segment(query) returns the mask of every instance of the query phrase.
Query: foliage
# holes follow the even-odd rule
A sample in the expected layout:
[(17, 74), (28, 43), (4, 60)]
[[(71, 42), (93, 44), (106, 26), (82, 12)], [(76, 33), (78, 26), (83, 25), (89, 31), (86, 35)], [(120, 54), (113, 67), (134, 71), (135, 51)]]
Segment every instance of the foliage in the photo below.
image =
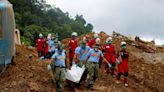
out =
[(39, 33), (43, 33), (44, 37), (45, 36), (49, 33), (57, 33), (59, 34), (61, 39), (67, 38), (70, 37), (71, 33), (75, 31), (76, 32), (80, 35), (87, 33), (92, 31), (93, 27), (92, 24), (86, 22), (86, 21), (83, 17), (83, 15), (76, 15), (75, 18), (70, 18), (69, 14), (67, 11), (66, 13), (61, 10), (60, 9), (55, 7), (48, 4), (46, 4), (45, 0), (10, 0), (10, 1), (13, 5), (14, 10), (15, 14), (16, 21), (17, 27), (20, 31), (22, 37), (20, 39), (29, 45), (35, 45), (34, 43), (36, 38), (37, 38)]

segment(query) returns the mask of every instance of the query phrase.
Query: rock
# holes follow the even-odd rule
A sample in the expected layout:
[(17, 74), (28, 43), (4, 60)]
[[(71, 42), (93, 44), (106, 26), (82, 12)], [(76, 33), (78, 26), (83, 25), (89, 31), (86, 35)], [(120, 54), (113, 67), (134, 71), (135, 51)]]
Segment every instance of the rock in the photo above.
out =
[(14, 80), (11, 84), (12, 86), (16, 86), (17, 84), (16, 80), (15, 82)]
[(9, 89), (7, 88), (3, 89), (6, 91)]
[(143, 85), (144, 83), (144, 81), (141, 81), (140, 84)]
[(164, 90), (164, 84), (159, 84), (157, 85), (157, 89), (159, 92), (163, 92)]
[(30, 60), (31, 58), (32, 60), (33, 55), (31, 54), (28, 56)]
[(141, 70), (144, 71), (145, 71), (145, 67), (141, 67)]
[(33, 78), (34, 76), (33, 72), (32, 74), (31, 72), (28, 76), (28, 78)]
[(31, 91), (39, 91), (39, 87), (38, 87), (37, 83), (30, 82), (29, 84), (30, 90)]

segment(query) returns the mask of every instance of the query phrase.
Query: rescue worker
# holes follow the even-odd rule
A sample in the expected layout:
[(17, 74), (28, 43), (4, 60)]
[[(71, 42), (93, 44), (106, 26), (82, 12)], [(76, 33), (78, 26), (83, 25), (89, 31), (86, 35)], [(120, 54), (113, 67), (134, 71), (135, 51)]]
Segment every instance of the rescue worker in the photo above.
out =
[(104, 58), (102, 51), (100, 50), (99, 49), (99, 44), (95, 44), (94, 48), (90, 50), (88, 54), (88, 58), (86, 60), (84, 64), (87, 63), (86, 66), (87, 64), (88, 74), (89, 76), (88, 83), (87, 87), (92, 90), (93, 90), (93, 86), (95, 82), (98, 77), (99, 67), (99, 60), (101, 56), (102, 58), (105, 62), (109, 62)]
[(64, 90), (64, 83), (66, 78), (65, 77), (65, 73), (64, 72), (66, 67), (67, 69), (68, 64), (67, 66), (67, 60), (66, 59), (67, 57), (65, 52), (66, 52), (63, 48), (61, 44), (59, 47), (58, 45), (58, 48), (57, 52), (54, 53), (50, 62), (52, 63), (50, 64), (54, 66), (52, 66), (55, 81), (56, 85), (56, 92), (63, 92)]
[(85, 37), (86, 37), (86, 42), (89, 47), (91, 47), (91, 40), (90, 35), (87, 34)]
[(121, 42), (121, 48), (122, 48), (120, 52), (119, 50), (117, 57), (119, 58), (120, 56), (121, 59), (119, 63), (118, 61), (119, 65), (118, 63), (118, 69), (117, 82), (115, 83), (119, 84), (119, 82), (121, 75), (124, 75), (124, 85), (127, 86), (128, 86), (128, 80), (127, 82), (128, 74), (128, 64), (129, 52), (126, 51), (126, 42)]
[(76, 47), (77, 47), (77, 39), (76, 41), (77, 33), (75, 32), (72, 33), (72, 38), (69, 42), (69, 47), (68, 45), (69, 49), (69, 60), (71, 66), (74, 56)]
[(98, 34), (96, 33), (95, 32), (94, 37), (95, 38), (91, 39), (90, 43), (90, 47), (93, 48), (93, 47), (96, 43), (96, 39), (99, 38)]
[(54, 41), (54, 36), (50, 34), (48, 34), (47, 39), (49, 51), (48, 52), (45, 56), (44, 58), (50, 59), (55, 52), (55, 47), (56, 49)]
[(49, 46), (47, 38), (45, 38), (47, 37), (43, 38), (43, 50), (44, 58), (46, 55), (49, 51)]
[(39, 37), (36, 41), (37, 51), (38, 51), (38, 55), (40, 58), (43, 54), (43, 42), (44, 44), (43, 37), (43, 36), (40, 32)]
[[(75, 53), (75, 59), (76, 57), (75, 61), (76, 61), (78, 66), (81, 67), (86, 64), (84, 64), (84, 63), (87, 58), (87, 55), (90, 49), (90, 47), (86, 45), (86, 41), (84, 40), (82, 40), (80, 46), (76, 48)], [(87, 69), (85, 69), (84, 73), (81, 79), (79, 84), (83, 84), (85, 82), (87, 75)]]
[[(111, 74), (114, 78), (116, 76), (114, 74), (116, 62), (116, 56), (115, 58), (116, 51), (115, 47), (112, 43), (112, 37), (108, 37), (106, 40), (106, 44), (103, 46), (103, 50), (102, 50), (104, 54), (105, 57), (112, 66), (111, 69)], [(109, 68), (107, 63), (104, 63), (104, 68), (106, 73), (109, 74), (110, 69)]]

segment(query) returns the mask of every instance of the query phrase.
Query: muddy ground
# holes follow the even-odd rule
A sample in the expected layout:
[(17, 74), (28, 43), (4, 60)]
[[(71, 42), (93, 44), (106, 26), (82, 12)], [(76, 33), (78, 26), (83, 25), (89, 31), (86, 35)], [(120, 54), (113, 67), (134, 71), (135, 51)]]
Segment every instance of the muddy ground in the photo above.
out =
[[(154, 63), (153, 64), (152, 56), (156, 59), (159, 55), (163, 56), (164, 54), (162, 49), (160, 49), (159, 54), (157, 51), (156, 54), (148, 54), (141, 49), (135, 48), (134, 46), (128, 45), (128, 51), (130, 52), (129, 65), (129, 87), (124, 87), (124, 85), (122, 84), (117, 85), (115, 82), (116, 79), (111, 77), (110, 75), (106, 75), (101, 69), (99, 77), (94, 86), (94, 91), (87, 90), (85, 86), (81, 86), (80, 88), (72, 87), (67, 83), (66, 82), (65, 88), (65, 92), (164, 92), (164, 64), (162, 63), (161, 62), (164, 62), (162, 57), (161, 61), (158, 58), (158, 62)], [(24, 46), (17, 46), (17, 51), (15, 59), (14, 58), (15, 65), (10, 65), (7, 69), (5, 73), (0, 76), (0, 92), (55, 92), (55, 86), (52, 80), (52, 77), (51, 72), (47, 71), (47, 63), (45, 62), (40, 61), (37, 57), (37, 53), (36, 53), (35, 49)], [(117, 48), (119, 48), (121, 40), (114, 38), (114, 42)], [(104, 33), (101, 33), (100, 35), (102, 42), (109, 36)], [(66, 40), (62, 40), (64, 44), (67, 44), (68, 40), (67, 38)], [(148, 61), (150, 60), (151, 62)]]

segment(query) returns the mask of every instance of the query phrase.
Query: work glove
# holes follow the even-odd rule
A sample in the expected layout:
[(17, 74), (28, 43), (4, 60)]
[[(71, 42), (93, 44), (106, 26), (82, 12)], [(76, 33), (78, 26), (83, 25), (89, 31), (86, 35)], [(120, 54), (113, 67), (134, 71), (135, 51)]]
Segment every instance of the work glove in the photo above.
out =
[(116, 58), (116, 63), (118, 64), (122, 63), (117, 59)]
[(124, 56), (124, 53), (122, 52), (119, 53), (121, 54), (119, 55)]
[(72, 63), (72, 65), (76, 64), (74, 60)]
[(47, 70), (50, 71), (52, 70), (51, 65), (49, 63), (47, 66)]
[(109, 62), (108, 64), (109, 68), (112, 68), (112, 66)]

